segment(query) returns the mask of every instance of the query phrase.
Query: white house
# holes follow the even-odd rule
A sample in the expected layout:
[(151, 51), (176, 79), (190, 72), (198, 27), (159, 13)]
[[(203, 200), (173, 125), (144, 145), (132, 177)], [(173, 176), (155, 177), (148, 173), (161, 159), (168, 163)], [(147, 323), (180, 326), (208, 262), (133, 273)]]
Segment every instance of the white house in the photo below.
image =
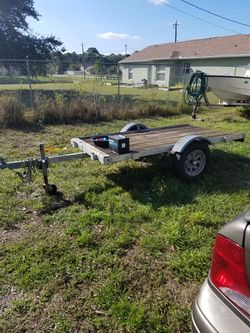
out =
[(141, 51), (136, 52), (130, 56), (120, 61), (122, 73), (122, 83), (132, 84), (136, 83), (145, 78), (148, 84), (155, 84), (159, 86), (173, 86), (179, 83), (185, 82), (190, 73), (200, 70), (208, 74), (220, 74), (243, 75), (247, 66), (250, 62), (250, 33), (243, 35), (237, 35), (202, 39), (186, 41), (174, 43), (168, 43), (149, 46)]

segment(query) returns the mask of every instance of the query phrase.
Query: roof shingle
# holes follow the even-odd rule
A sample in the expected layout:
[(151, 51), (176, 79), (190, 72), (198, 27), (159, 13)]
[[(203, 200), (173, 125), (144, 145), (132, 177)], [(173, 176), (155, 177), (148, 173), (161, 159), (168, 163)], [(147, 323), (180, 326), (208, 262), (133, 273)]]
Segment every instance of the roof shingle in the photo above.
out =
[(250, 34), (237, 35), (193, 40), (186, 41), (174, 43), (167, 43), (155, 45), (152, 45), (140, 51), (135, 53), (128, 57), (122, 60), (121, 63), (125, 63), (142, 62), (154, 60), (167, 59), (179, 59), (184, 58), (188, 59), (203, 58), (224, 57), (237, 56), (250, 56)]

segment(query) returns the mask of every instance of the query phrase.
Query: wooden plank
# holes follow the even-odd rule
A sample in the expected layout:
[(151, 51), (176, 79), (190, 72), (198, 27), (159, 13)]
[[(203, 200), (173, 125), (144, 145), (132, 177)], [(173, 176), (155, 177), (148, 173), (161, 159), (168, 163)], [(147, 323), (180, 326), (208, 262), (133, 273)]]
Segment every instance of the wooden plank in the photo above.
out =
[[(130, 136), (135, 134), (136, 135), (144, 133), (151, 133), (156, 131), (169, 130), (173, 129), (182, 128), (188, 126), (192, 126), (187, 124), (183, 124), (181, 125), (177, 125), (167, 126), (155, 128), (146, 129), (139, 132), (138, 131), (130, 132), (125, 132), (107, 133), (100, 133), (97, 135), (103, 135), (107, 136), (120, 134), (126, 136)], [(93, 136), (86, 136), (84, 137), (78, 137), (78, 139), (86, 141), (87, 140), (91, 139)]]
[(186, 124), (181, 124), (183, 125), (167, 126), (155, 128), (151, 128), (138, 132), (139, 131), (130, 132), (126, 132), (123, 134), (130, 135), (135, 135), (143, 133), (153, 133), (157, 132), (172, 131), (179, 130), (185, 128), (197, 127), (192, 125)]
[(173, 137), (160, 137), (152, 138), (152, 140), (142, 140), (135, 142), (132, 140), (131, 139), (131, 144), (134, 145), (150, 145), (150, 144), (154, 145), (155, 143), (160, 144), (173, 143), (177, 142), (180, 138), (191, 135), (205, 136), (205, 137), (218, 135), (222, 135), (222, 134), (218, 132), (202, 131), (204, 132), (199, 132), (187, 133), (189, 132), (177, 134)]
[(110, 155), (111, 150), (110, 149), (106, 149), (104, 152), (100, 147), (96, 147), (91, 141), (89, 142), (82, 140), (78, 138), (75, 138), (71, 140), (71, 142), (74, 146), (77, 145), (78, 145), (79, 149), (86, 154), (88, 154), (93, 160), (97, 159), (102, 163), (112, 163), (111, 154)]
[(136, 140), (132, 139), (131, 138), (130, 143), (135, 145), (138, 144), (138, 145), (143, 144), (154, 144), (155, 142), (164, 144), (168, 142), (176, 142), (179, 138), (191, 135), (199, 135), (206, 136), (211, 135), (209, 136), (216, 135), (221, 135), (223, 134), (217, 131), (211, 131), (205, 130), (203, 131), (197, 131), (187, 132), (175, 133), (175, 135), (165, 135), (155, 136), (143, 138), (142, 137)]
[(177, 131), (169, 133), (170, 132), (156, 133), (155, 133), (151, 135), (149, 133), (144, 135), (139, 135), (131, 137), (127, 136), (130, 140), (130, 142), (136, 143), (145, 142), (149, 142), (155, 140), (161, 141), (170, 138), (174, 140), (175, 140), (176, 137), (185, 136), (196, 134), (200, 135), (204, 133), (207, 134), (211, 133), (212, 134), (223, 134), (219, 131), (215, 130), (204, 129), (200, 129), (196, 128), (197, 129), (188, 130), (184, 129)]
[(174, 144), (180, 139), (186, 136), (191, 135), (198, 135), (210, 138), (210, 137), (217, 136), (222, 136), (226, 135), (217, 131), (205, 130), (203, 131), (198, 131), (190, 133), (191, 132), (184, 132), (178, 135), (176, 133), (175, 137), (160, 137), (154, 138), (151, 140), (139, 141), (135, 142), (131, 139), (130, 146), (131, 148), (136, 150), (149, 148), (153, 146), (165, 145), (170, 144)]
[(131, 135), (129, 133), (125, 136), (133, 138), (138, 137), (138, 138), (143, 135), (144, 137), (148, 137), (160, 135), (169, 135), (173, 136), (177, 133), (187, 132), (190, 133), (204, 130), (211, 131), (216, 131), (221, 133), (222, 132), (217, 130), (205, 128), (193, 127), (189, 126), (191, 127), (184, 127), (179, 129), (167, 130), (167, 129), (165, 130), (150, 132), (143, 133), (141, 132)]

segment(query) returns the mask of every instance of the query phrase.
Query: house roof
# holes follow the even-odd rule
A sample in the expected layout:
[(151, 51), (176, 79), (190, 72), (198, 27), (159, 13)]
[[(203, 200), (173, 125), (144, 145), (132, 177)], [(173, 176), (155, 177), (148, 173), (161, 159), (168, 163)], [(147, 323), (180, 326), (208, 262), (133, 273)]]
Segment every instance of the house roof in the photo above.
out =
[(142, 62), (156, 60), (165, 60), (190, 59), (209, 58), (232, 57), (250, 56), (250, 34), (238, 35), (192, 40), (174, 43), (169, 43), (154, 45), (152, 45), (140, 51), (136, 52), (130, 56), (119, 62), (121, 63), (127, 63)]

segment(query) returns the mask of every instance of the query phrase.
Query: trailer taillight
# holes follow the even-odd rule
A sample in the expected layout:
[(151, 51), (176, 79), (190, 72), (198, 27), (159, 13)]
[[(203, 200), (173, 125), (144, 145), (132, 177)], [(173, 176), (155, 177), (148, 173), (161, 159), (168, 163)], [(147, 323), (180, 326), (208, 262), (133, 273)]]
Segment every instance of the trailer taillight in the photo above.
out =
[(210, 279), (213, 284), (228, 298), (246, 313), (250, 317), (250, 286), (247, 277), (246, 269), (245, 264), (245, 251), (242, 247), (230, 240), (220, 235), (218, 235), (215, 242), (212, 264), (210, 275)]

